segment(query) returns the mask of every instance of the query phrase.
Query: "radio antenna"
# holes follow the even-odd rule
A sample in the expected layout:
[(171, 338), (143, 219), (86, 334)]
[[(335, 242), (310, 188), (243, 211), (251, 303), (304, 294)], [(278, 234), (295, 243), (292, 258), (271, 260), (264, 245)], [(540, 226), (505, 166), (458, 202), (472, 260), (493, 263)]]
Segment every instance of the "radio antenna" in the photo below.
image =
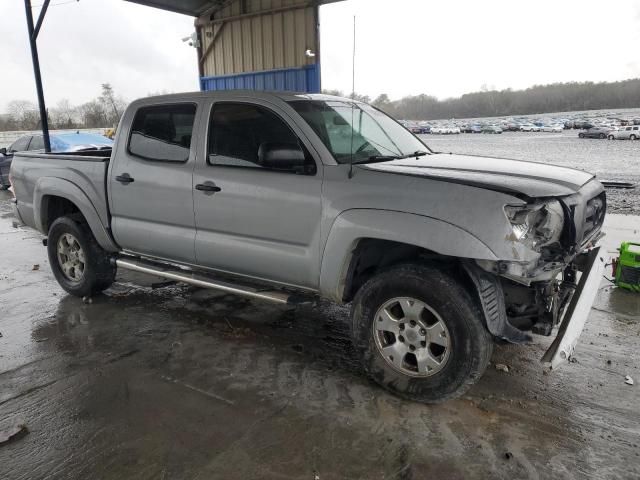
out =
[(349, 171), (348, 178), (351, 179), (353, 175), (353, 169), (354, 155), (353, 151), (354, 133), (354, 105), (353, 101), (355, 100), (355, 65), (356, 43), (356, 17), (354, 14), (353, 21), (353, 39), (352, 62), (352, 88), (351, 97), (352, 101), (351, 108), (351, 125), (352, 133), (351, 131), (350, 154), (351, 158)]
[(356, 17), (354, 14), (353, 21), (353, 39), (352, 62), (352, 93), (351, 98), (355, 100), (355, 67), (356, 45)]

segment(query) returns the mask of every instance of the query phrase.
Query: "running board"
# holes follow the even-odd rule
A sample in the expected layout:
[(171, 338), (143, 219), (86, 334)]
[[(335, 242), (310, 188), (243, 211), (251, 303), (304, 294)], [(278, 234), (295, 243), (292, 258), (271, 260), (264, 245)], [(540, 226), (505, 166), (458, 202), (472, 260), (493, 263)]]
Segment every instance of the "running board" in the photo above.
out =
[(212, 276), (183, 269), (173, 266), (160, 264), (136, 258), (118, 258), (114, 261), (118, 267), (125, 269), (157, 276), (176, 281), (200, 287), (219, 290), (238, 295), (283, 304), (296, 305), (304, 303), (310, 303), (312, 298), (288, 293), (283, 291), (271, 290), (262, 290), (251, 286), (227, 282), (216, 279)]

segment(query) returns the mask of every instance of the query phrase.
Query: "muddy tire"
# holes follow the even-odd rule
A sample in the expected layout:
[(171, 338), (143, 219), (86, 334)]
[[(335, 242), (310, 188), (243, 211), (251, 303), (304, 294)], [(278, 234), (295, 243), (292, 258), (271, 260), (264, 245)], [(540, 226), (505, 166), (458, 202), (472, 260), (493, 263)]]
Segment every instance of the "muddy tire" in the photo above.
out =
[(464, 287), (451, 276), (436, 267), (413, 264), (403, 264), (391, 268), (371, 278), (358, 292), (353, 302), (352, 315), (354, 343), (362, 350), (364, 369), (371, 378), (385, 389), (403, 398), (424, 403), (437, 403), (460, 396), (482, 376), (489, 362), (493, 347), (493, 339), (485, 327), (480, 310)]
[(49, 230), (47, 244), (48, 256), (53, 273), (61, 287), (70, 294), (80, 297), (89, 296), (102, 292), (112, 284), (115, 278), (116, 268), (111, 262), (109, 256), (106, 251), (102, 249), (95, 239), (88, 225), (81, 219), (66, 217), (60, 217), (53, 222)]

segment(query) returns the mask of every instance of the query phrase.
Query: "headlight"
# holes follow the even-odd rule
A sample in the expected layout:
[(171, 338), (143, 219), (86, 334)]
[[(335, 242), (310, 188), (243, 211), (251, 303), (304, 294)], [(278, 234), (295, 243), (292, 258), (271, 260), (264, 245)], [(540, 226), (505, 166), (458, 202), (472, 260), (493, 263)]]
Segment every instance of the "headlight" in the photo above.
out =
[(523, 243), (533, 250), (538, 251), (543, 247), (550, 245), (559, 241), (562, 234), (564, 222), (564, 213), (560, 202), (556, 200), (552, 200), (536, 204), (523, 206), (514, 206), (508, 205), (504, 207), (505, 213), (511, 224), (515, 239)]

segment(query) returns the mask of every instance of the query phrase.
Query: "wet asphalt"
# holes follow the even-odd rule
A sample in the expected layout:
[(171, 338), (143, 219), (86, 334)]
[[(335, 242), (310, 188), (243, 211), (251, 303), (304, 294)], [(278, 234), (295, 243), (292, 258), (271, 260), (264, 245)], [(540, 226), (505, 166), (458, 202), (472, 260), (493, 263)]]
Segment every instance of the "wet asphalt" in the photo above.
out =
[[(407, 402), (386, 393), (365, 378), (349, 339), (348, 309), (328, 304), (292, 309), (184, 286), (151, 289), (154, 279), (121, 271), (113, 288), (86, 303), (61, 291), (51, 273), (39, 233), (12, 226), (7, 193), (0, 194), (0, 433), (22, 423), (29, 431), (0, 446), (0, 479), (382, 479), (569, 478), (635, 479), (640, 477), (640, 295), (619, 290), (604, 280), (573, 362), (549, 374), (538, 362), (551, 339), (540, 336), (529, 346), (497, 345), (487, 374), (462, 398), (436, 407)], [(610, 216), (607, 222), (606, 248), (612, 253), (621, 239), (640, 238), (640, 217)], [(497, 362), (508, 365), (508, 373), (495, 369)], [(625, 374), (637, 380), (633, 386), (625, 384)]]

